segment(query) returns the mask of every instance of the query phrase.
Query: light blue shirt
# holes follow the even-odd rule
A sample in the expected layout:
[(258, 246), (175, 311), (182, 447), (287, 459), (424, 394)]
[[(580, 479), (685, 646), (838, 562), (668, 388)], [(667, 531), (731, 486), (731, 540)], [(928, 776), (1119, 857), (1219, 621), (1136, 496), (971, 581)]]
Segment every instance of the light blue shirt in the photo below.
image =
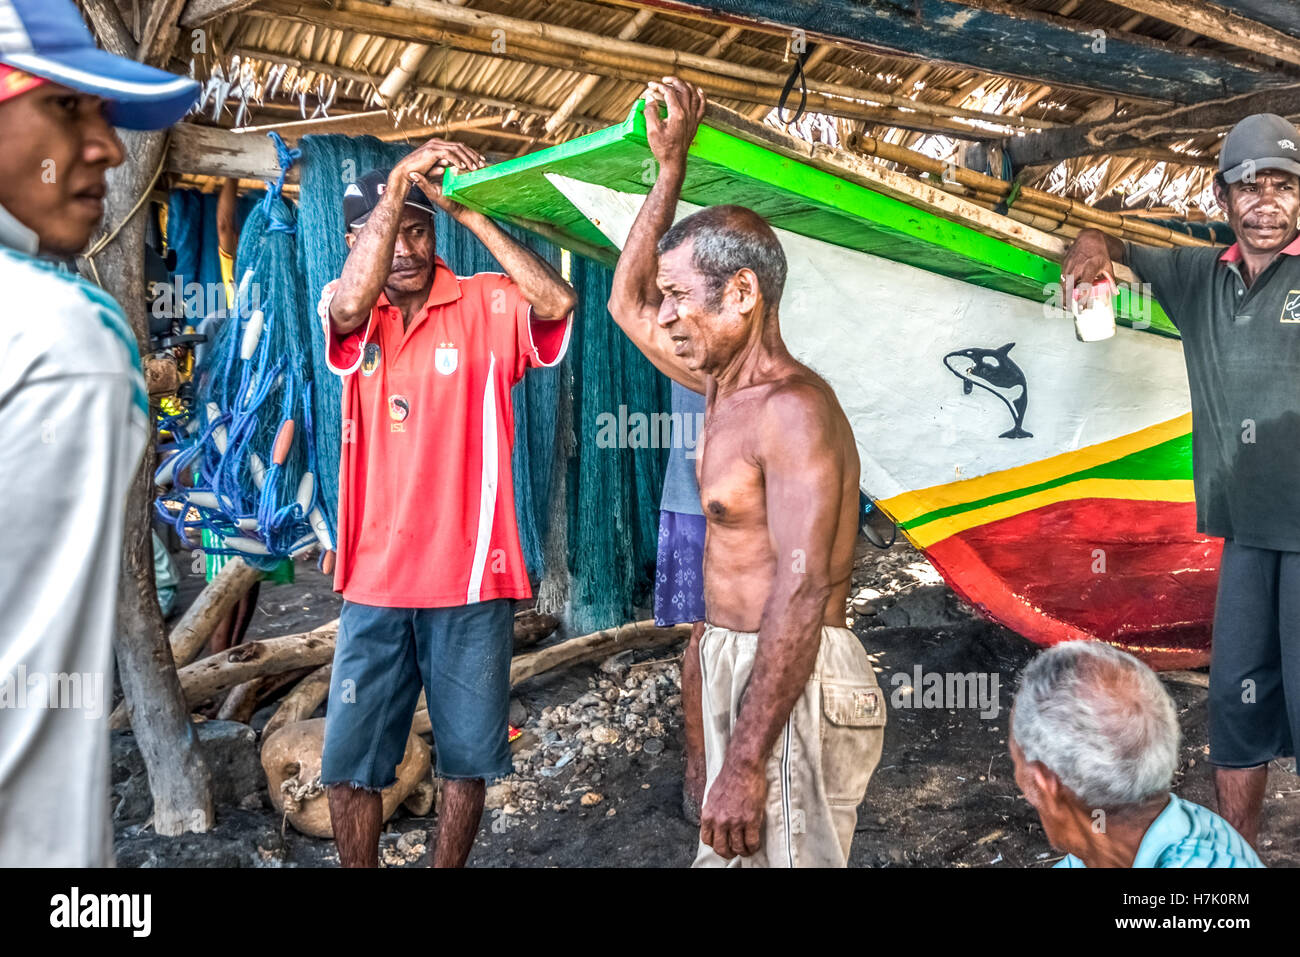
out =
[[(1226, 820), (1209, 809), (1171, 794), (1169, 803), (1148, 828), (1137, 851), (1133, 868), (1260, 868), (1264, 867), (1254, 850)], [(1087, 864), (1073, 855), (1068, 855), (1054, 867), (1084, 868)]]
[(688, 389), (674, 381), (672, 385), (672, 414), (671, 448), (665, 475), (660, 510), (693, 515), (702, 515), (696, 472), (697, 446), (700, 440), (705, 409), (705, 397)]

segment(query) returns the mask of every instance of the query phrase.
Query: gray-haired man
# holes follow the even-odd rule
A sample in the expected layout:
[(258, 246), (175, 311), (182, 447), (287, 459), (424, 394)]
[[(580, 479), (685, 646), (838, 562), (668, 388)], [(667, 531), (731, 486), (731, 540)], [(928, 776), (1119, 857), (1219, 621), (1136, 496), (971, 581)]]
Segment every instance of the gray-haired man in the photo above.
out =
[(1060, 644), (1039, 655), (1025, 670), (1013, 709), (1009, 742), (1017, 785), (1037, 812), (1051, 846), (1068, 853), (1056, 867), (1220, 868), (1263, 867), (1253, 849), (1223, 818), (1203, 807), (1181, 799), (1168, 791), (1178, 763), (1179, 730), (1172, 700), (1155, 674), (1137, 659), (1102, 642), (1076, 641)]
[(615, 272), (609, 307), (619, 325), (656, 367), (679, 383), (706, 396), (706, 421), (697, 473), (707, 527), (704, 551), (704, 598), (708, 623), (699, 645), (706, 788), (696, 866), (845, 866), (858, 808), (881, 753), (886, 710), (867, 652), (844, 623), (858, 522), (858, 455), (849, 423), (829, 385), (790, 354), (780, 335), (779, 306), (787, 270), (784, 252), (772, 228), (753, 211), (737, 206), (714, 206), (673, 224), (690, 146), (704, 112), (703, 92), (672, 77), (647, 90), (647, 138), (661, 172), (634, 223)]

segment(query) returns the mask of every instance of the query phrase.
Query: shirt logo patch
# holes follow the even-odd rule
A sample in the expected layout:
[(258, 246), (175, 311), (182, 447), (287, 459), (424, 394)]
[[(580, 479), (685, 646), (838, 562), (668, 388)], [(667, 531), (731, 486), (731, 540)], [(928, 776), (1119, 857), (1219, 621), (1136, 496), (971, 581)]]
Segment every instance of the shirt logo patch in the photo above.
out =
[(458, 369), (458, 350), (453, 343), (440, 343), (435, 350), (435, 368), (438, 373), (444, 375), (451, 375)]
[(363, 364), (362, 362), (361, 370), (364, 376), (371, 377), (378, 367), (381, 359), (381, 351), (380, 346), (376, 343), (370, 343), (365, 346)]
[(1291, 290), (1287, 294), (1279, 321), (1282, 323), (1300, 323), (1300, 290)]
[(879, 701), (874, 691), (854, 692), (854, 717), (859, 718), (864, 718), (876, 715), (879, 709)]
[(408, 399), (401, 395), (395, 394), (388, 397), (388, 405), (391, 422), (391, 432), (405, 432), (404, 423), (409, 414), (410, 408)]

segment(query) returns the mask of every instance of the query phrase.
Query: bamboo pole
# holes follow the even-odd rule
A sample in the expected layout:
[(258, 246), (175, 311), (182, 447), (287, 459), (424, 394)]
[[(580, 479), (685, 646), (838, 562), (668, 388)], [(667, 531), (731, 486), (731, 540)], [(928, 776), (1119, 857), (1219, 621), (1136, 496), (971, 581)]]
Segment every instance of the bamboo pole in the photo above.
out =
[[(778, 101), (786, 76), (712, 58), (597, 35), (474, 10), (456, 10), (441, 3), (406, 7), (421, 14), (417, 21), (392, 14), (396, 7), (346, 0), (330, 11), (296, 0), (274, 0), (247, 11), (244, 15), (292, 20), (409, 41), (452, 43), (470, 52), (641, 82), (670, 73), (705, 88), (710, 94), (755, 103)], [(808, 94), (808, 109), (829, 114), (888, 121), (929, 118), (931, 127), (955, 117), (986, 123), (1004, 129), (1036, 131), (1058, 128), (1059, 124), (1022, 117), (1008, 117), (839, 84), (813, 83)], [(964, 125), (947, 123), (949, 131), (976, 138), (989, 138), (997, 134)], [(445, 19), (444, 14), (468, 14), (475, 20), (473, 26)], [(492, 31), (505, 29), (509, 42), (501, 50)], [(865, 104), (878, 104), (895, 109), (883, 111)]]
[[(684, 68), (781, 88), (786, 77), (762, 69), (700, 55), (597, 34), (544, 22), (501, 15), (468, 8), (454, 7), (438, 0), (393, 0), (390, 9), (407, 10), (423, 20), (468, 30), (477, 35), (491, 35), (492, 30), (505, 30), (510, 43), (527, 45), (549, 52), (564, 52), (571, 47), (584, 49), (608, 64), (626, 59), (653, 62), (670, 73), (677, 73)], [(818, 82), (815, 88), (823, 94), (851, 99), (857, 98), (945, 117), (957, 116), (1022, 129), (1048, 129), (1060, 124), (1021, 117), (1010, 117), (945, 105), (937, 105), (875, 90), (868, 91), (845, 84)], [(343, 10), (374, 5), (341, 0)]]
[[(1013, 205), (1025, 204), (1031, 212), (1045, 209), (1066, 213), (1068, 217), (1093, 227), (1114, 231), (1125, 231), (1140, 239), (1158, 240), (1175, 245), (1204, 246), (1210, 243), (1120, 214), (1094, 209), (1081, 202), (1023, 186)], [(951, 165), (916, 152), (872, 137), (863, 136), (854, 141), (854, 147), (860, 152), (923, 172), (949, 177), (966, 186), (1005, 198), (1010, 195), (1013, 184), (972, 170)]]

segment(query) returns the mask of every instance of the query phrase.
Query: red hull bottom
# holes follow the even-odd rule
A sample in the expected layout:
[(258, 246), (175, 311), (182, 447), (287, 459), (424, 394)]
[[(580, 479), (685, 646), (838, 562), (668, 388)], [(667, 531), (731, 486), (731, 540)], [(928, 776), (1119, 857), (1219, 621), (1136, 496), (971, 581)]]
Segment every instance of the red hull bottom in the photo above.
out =
[(1042, 646), (1083, 638), (1106, 641), (1132, 653), (1155, 669), (1180, 669), (1208, 665), (1222, 540), (1197, 534), (1194, 504), (1110, 499), (1085, 499), (1057, 503), (955, 534), (925, 549), (929, 559), (964, 600), (995, 620)]

